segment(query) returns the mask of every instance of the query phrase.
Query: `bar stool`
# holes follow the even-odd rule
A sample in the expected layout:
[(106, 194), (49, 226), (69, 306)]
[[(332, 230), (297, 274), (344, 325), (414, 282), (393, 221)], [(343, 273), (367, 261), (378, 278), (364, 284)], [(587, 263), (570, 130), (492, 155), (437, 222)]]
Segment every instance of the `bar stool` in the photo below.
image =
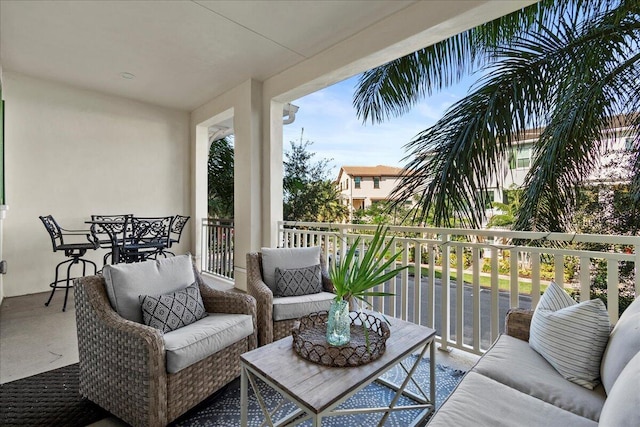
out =
[[(50, 236), (54, 252), (59, 251), (64, 251), (66, 257), (72, 258), (61, 262), (56, 266), (55, 275), (55, 280), (49, 285), (52, 289), (50, 296), (44, 306), (48, 306), (52, 299), (56, 289), (61, 288), (65, 289), (64, 305), (62, 311), (66, 311), (69, 288), (73, 287), (72, 281), (74, 278), (70, 277), (71, 269), (74, 264), (82, 263), (82, 275), (86, 277), (86, 268), (87, 264), (91, 264), (94, 269), (93, 275), (97, 273), (97, 266), (93, 261), (81, 258), (86, 254), (87, 250), (96, 250), (99, 246), (89, 230), (68, 230), (60, 227), (51, 215), (39, 216)], [(64, 236), (85, 236), (88, 242), (74, 243), (64, 243)], [(66, 277), (59, 279), (59, 268), (68, 263)]]

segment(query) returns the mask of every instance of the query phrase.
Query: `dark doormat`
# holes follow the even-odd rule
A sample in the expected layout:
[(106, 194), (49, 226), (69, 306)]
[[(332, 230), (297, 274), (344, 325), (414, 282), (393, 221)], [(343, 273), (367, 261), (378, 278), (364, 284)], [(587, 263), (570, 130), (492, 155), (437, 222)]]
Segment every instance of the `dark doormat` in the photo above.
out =
[(0, 426), (85, 426), (107, 417), (109, 413), (95, 404), (81, 397), (78, 391), (78, 363), (68, 366), (4, 384), (0, 385)]

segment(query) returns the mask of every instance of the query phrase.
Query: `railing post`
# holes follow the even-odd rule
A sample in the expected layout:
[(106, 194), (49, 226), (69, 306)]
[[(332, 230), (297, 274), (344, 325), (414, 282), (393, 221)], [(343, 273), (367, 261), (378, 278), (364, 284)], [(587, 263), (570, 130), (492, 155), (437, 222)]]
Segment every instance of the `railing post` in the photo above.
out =
[(444, 233), (441, 237), (442, 268), (441, 291), (441, 350), (448, 351), (448, 345), (450, 338), (450, 329), (449, 325), (450, 315), (450, 304), (449, 300), (450, 284), (450, 254), (449, 235)]

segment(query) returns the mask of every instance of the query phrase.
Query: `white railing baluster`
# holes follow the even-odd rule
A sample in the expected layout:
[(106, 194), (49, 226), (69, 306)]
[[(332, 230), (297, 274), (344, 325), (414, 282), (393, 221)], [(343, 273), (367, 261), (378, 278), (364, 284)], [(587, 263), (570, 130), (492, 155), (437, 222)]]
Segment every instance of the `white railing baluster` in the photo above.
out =
[(444, 233), (441, 237), (442, 268), (441, 303), (441, 349), (447, 351), (450, 339), (450, 304), (449, 300), (450, 286), (450, 250), (449, 235)]
[(617, 305), (619, 289), (619, 278), (618, 261), (610, 258), (607, 262), (607, 300), (608, 302), (607, 307), (610, 320), (612, 324), (616, 322), (619, 316), (619, 303)]
[(416, 241), (414, 244), (414, 300), (413, 309), (414, 323), (418, 324), (422, 324), (422, 285), (421, 281), (422, 255), (422, 247), (420, 242)]
[(459, 243), (456, 248), (456, 290), (456, 343), (458, 346), (462, 346), (464, 341), (463, 339), (464, 319), (464, 247)]
[(496, 248), (492, 248), (491, 269), (491, 306), (490, 327), (491, 337), (490, 341), (492, 342), (499, 336), (499, 257), (500, 250)]
[(530, 253), (531, 259), (532, 280), (531, 301), (531, 308), (533, 311), (539, 302), (541, 293), (540, 292), (541, 289), (540, 284), (540, 254), (536, 252)]
[(590, 259), (587, 257), (580, 257), (580, 271), (579, 275), (580, 279), (580, 301), (588, 301), (590, 298)]
[(481, 340), (481, 318), (480, 295), (481, 288), (480, 287), (480, 249), (476, 247), (472, 248), (473, 260), (473, 272), (472, 295), (473, 305), (472, 312), (473, 316), (472, 320), (473, 334), (473, 347), (476, 352), (480, 352)]
[(518, 272), (519, 258), (519, 252), (513, 248), (510, 252), (510, 307), (515, 308), (519, 306), (519, 285), (518, 281), (519, 277)]
[(434, 244), (428, 244), (427, 248), (428, 254), (428, 269), (427, 298), (428, 302), (427, 309), (427, 320), (426, 325), (431, 328), (435, 328), (435, 306), (436, 302), (435, 291), (435, 276), (436, 248)]
[[(401, 274), (401, 280), (402, 294), (401, 298), (402, 304), (402, 320), (409, 320), (409, 284), (408, 269), (404, 269)], [(408, 242), (406, 239), (402, 241), (402, 246), (403, 250), (401, 260), (403, 266), (408, 266), (409, 253), (408, 246)]]

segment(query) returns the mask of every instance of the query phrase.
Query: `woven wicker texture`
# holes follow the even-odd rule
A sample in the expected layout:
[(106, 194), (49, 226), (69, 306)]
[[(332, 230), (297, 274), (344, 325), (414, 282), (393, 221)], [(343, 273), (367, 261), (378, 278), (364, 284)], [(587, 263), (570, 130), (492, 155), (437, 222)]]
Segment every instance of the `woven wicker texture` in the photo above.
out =
[[(348, 344), (338, 347), (330, 346), (326, 340), (326, 325), (328, 317), (328, 312), (324, 311), (302, 317), (292, 330), (293, 342), (293, 349), (302, 357), (312, 362), (328, 366), (343, 367), (363, 365), (375, 360), (384, 354), (386, 347), (386, 341), (390, 335), (390, 329), (384, 321), (370, 314), (354, 312), (350, 313), (351, 326), (350, 331), (351, 339)], [(362, 324), (363, 320), (368, 327), (367, 334)]]
[[(258, 341), (259, 346), (265, 345), (290, 335), (293, 327), (297, 319), (292, 319), (277, 321), (273, 321), (273, 296), (272, 292), (263, 280), (262, 273), (262, 255), (258, 252), (247, 253), (247, 292), (254, 297), (257, 303)], [(333, 292), (333, 285), (328, 275), (322, 255), (320, 259), (322, 278), (323, 290), (327, 292)]]
[(525, 341), (529, 341), (529, 332), (531, 320), (533, 315), (533, 311), (524, 309), (515, 308), (507, 311), (505, 323), (505, 333), (511, 336)]
[(208, 287), (196, 271), (196, 276), (207, 312), (248, 313), (254, 317), (254, 334), (174, 374), (166, 374), (164, 343), (160, 332), (154, 328), (123, 319), (111, 307), (105, 290), (104, 279), (100, 276), (89, 276), (76, 280), (75, 301), (78, 337), (80, 377), (79, 393), (133, 426), (164, 426), (239, 375), (239, 354), (255, 348), (257, 342), (255, 300), (249, 295), (217, 291)]

